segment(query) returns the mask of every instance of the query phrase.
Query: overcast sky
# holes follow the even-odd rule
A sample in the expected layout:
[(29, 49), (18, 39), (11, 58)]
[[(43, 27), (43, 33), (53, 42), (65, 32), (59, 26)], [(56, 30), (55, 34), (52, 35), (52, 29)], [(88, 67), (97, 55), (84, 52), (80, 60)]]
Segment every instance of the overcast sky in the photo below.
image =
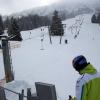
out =
[(0, 14), (4, 15), (8, 15), (12, 13), (18, 12), (28, 9), (36, 7), (44, 6), (45, 5), (49, 5), (56, 2), (61, 2), (65, 1), (72, 2), (79, 2), (90, 1), (91, 2), (96, 0), (0, 0)]

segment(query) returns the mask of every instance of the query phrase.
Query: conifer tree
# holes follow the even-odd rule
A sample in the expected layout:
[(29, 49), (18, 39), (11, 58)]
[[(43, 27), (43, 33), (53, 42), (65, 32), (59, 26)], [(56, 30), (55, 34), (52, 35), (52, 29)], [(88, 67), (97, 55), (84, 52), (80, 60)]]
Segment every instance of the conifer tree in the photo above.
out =
[(100, 14), (99, 12), (97, 19), (97, 20), (100, 25)]
[(95, 15), (96, 14), (94, 14), (91, 19), (92, 24), (93, 23), (97, 23), (97, 19)]
[(1, 36), (4, 32), (4, 29), (2, 17), (0, 14), (0, 34)]
[(9, 29), (8, 28), (10, 24), (10, 20), (8, 16), (4, 22), (4, 25), (5, 29)]
[(10, 23), (9, 27), (8, 28), (8, 35), (11, 37), (10, 40), (18, 41), (22, 41), (22, 37), (21, 36), (19, 27), (17, 23), (17, 20), (12, 17)]
[(50, 35), (59, 36), (63, 36), (64, 35), (64, 31), (62, 22), (58, 15), (58, 12), (56, 11), (54, 11), (54, 14), (52, 18), (52, 23), (50, 27)]

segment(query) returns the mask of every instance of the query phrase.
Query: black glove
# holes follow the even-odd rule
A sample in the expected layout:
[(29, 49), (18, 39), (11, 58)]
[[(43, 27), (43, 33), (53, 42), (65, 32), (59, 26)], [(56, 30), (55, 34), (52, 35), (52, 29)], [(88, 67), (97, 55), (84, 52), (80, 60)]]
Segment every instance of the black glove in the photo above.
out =
[(67, 100), (72, 100), (72, 96), (70, 95), (69, 95), (69, 99)]

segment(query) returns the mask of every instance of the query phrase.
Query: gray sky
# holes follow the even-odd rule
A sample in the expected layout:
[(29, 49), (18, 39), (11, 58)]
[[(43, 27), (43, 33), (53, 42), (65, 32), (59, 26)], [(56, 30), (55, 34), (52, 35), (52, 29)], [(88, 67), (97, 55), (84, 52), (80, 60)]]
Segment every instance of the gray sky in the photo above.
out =
[(51, 4), (57, 2), (61, 2), (65, 1), (70, 2), (79, 2), (88, 1), (92, 2), (96, 0), (0, 0), (0, 14), (4, 15), (8, 15), (12, 13), (23, 11), (23, 10), (32, 8), (42, 6)]
[(0, 14), (5, 15), (10, 14), (14, 12), (18, 12), (26, 9), (37, 7), (51, 4), (55, 2), (58, 2), (60, 0), (0, 0)]

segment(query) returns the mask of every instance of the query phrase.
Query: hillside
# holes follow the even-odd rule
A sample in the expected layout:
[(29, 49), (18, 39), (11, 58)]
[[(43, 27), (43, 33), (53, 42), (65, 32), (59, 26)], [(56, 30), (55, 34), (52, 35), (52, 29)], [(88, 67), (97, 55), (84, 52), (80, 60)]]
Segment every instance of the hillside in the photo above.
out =
[[(66, 100), (66, 99), (68, 96), (70, 94), (74, 96), (75, 94), (75, 84), (77, 79), (79, 75), (78, 74), (72, 67), (72, 59), (76, 56), (81, 54), (85, 55), (88, 61), (91, 62), (100, 72), (100, 52), (99, 54), (100, 49), (99, 45), (100, 39), (100, 26), (97, 24), (92, 24), (91, 21), (91, 16), (93, 15), (87, 15), (82, 15), (75, 17), (75, 18), (63, 21), (63, 23), (67, 25), (66, 29), (65, 30), (65, 34), (62, 39), (62, 44), (59, 44), (59, 41), (60, 37), (52, 37), (52, 40), (53, 44), (50, 44), (49, 40), (48, 31), (47, 27), (45, 26), (34, 30), (26, 31), (22, 31), (21, 33), (23, 37), (23, 42), (21, 42), (21, 46), (19, 48), (13, 49), (12, 50), (12, 59), (13, 67), (15, 74), (15, 80), (18, 81), (22, 80), (33, 86), (33, 92), (35, 92), (34, 87), (34, 82), (35, 82), (39, 81), (48, 83), (55, 84), (57, 93), (57, 96), (58, 100)], [(2, 56), (0, 53), (0, 69), (2, 69), (3, 70), (3, 65)], [(2, 78), (4, 77), (4, 73), (0, 70), (0, 78)], [(66, 38), (68, 40), (68, 44), (65, 44), (64, 42)], [(75, 26), (79, 31), (80, 29), (78, 36), (76, 30)], [(81, 27), (79, 22), (82, 22), (83, 20)], [(71, 33), (71, 27), (74, 27), (72, 31)], [(42, 45), (41, 43), (41, 39), (43, 39), (43, 41)], [(41, 31), (41, 29), (44, 29), (44, 31)], [(75, 36), (75, 35), (77, 35), (76, 39)], [(43, 34), (44, 34), (44, 38), (43, 38)], [(9, 99), (12, 100), (12, 98)], [(31, 35), (30, 33), (31, 31)]]

